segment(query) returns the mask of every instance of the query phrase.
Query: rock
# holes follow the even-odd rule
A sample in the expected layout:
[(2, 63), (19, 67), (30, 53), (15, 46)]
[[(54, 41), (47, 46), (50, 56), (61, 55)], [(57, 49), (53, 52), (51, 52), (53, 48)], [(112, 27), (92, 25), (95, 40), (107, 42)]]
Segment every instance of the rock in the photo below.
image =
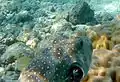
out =
[[(34, 1), (34, 0), (29, 1), (31, 0), (19, 1), (14, 0), (10, 2), (7, 6), (7, 10), (14, 12), (20, 11), (23, 10), (30, 10), (28, 11), (33, 10), (37, 10), (40, 6), (40, 1), (38, 0)], [(27, 5), (27, 6), (26, 7), (26, 5)]]
[(24, 32), (24, 31), (20, 33), (16, 39), (19, 41), (26, 42), (29, 40), (30, 36), (30, 32)]
[(13, 64), (8, 64), (5, 69), (7, 71), (16, 71), (15, 67), (15, 63), (11, 63)]
[[(35, 20), (36, 23), (34, 24), (36, 24), (35, 27), (41, 28), (50, 27), (53, 23), (53, 19), (51, 19), (48, 17), (37, 17)], [(38, 26), (39, 26), (40, 27), (38, 27)]]
[(22, 28), (24, 32), (31, 32), (34, 26), (35, 25), (31, 22), (24, 24)]
[(5, 69), (2, 67), (0, 67), (0, 77), (4, 75), (5, 73)]
[(36, 38), (35, 38), (28, 40), (26, 43), (26, 45), (31, 46), (29, 47), (33, 49), (37, 46), (38, 40), (37, 38)]
[[(95, 30), (88, 29), (86, 30), (87, 34), (87, 35), (92, 41), (94, 43), (94, 41), (98, 40), (99, 36), (98, 36), (97, 32), (93, 31)], [(93, 46), (95, 48), (94, 44)]]
[(68, 15), (68, 10), (63, 11), (63, 9), (60, 13), (58, 10), (58, 13), (57, 11), (55, 15), (56, 15), (54, 22), (55, 21), (59, 21), (61, 19), (66, 19)]
[(4, 14), (1, 12), (0, 13), (0, 26), (1, 24), (5, 18)]
[(107, 71), (107, 76), (109, 76), (112, 80), (112, 81), (116, 82), (116, 69), (114, 68), (109, 68)]
[(16, 39), (16, 38), (20, 32), (21, 30), (21, 28), (18, 24), (18, 26), (14, 24), (8, 24), (4, 27), (5, 26), (1, 27), (0, 38), (0, 43), (2, 43), (8, 45), (8, 46), (16, 42), (17, 42)]
[(31, 15), (30, 15), (28, 11), (21, 11), (17, 14), (16, 15), (15, 20), (16, 22), (14, 23), (26, 22), (27, 21), (31, 21), (33, 19)]
[[(90, 7), (88, 4), (89, 3), (78, 1), (80, 2), (76, 2), (78, 3), (73, 7), (72, 11), (68, 13), (68, 15), (67, 20), (73, 24), (75, 25), (80, 24), (86, 24), (86, 23), (95, 21), (94, 16), (94, 12)], [(89, 13), (89, 14), (88, 15), (88, 13)]]
[(33, 27), (33, 30), (30, 34), (30, 38), (28, 39), (33, 38), (38, 38), (39, 40), (39, 41), (45, 38), (46, 34), (45, 32), (42, 32), (40, 26), (39, 28), (35, 27), (34, 29)]
[(76, 31), (78, 30), (79, 31), (86, 31), (91, 28), (91, 26), (79, 24), (79, 25), (72, 26), (73, 31), (77, 30)]
[(42, 32), (49, 33), (50, 33), (50, 27), (44, 27), (46, 28), (41, 28)]
[(19, 82), (17, 81), (18, 79), (20, 74), (18, 73), (20, 72), (8, 71), (7, 70), (6, 75), (2, 76), (2, 77), (5, 81), (6, 82), (12, 81), (13, 82)]
[(107, 74), (109, 75), (107, 76), (110, 76), (113, 82), (119, 82), (120, 80), (120, 74), (119, 76), (120, 72), (119, 69), (120, 71), (120, 67), (112, 67), (110, 68), (109, 69)]
[(18, 43), (13, 44), (7, 48), (5, 52), (1, 57), (2, 62), (4, 62), (4, 64), (6, 60), (6, 63), (12, 63), (13, 62), (17, 59), (23, 56), (28, 56), (33, 57), (34, 53), (32, 49), (31, 49), (23, 43), (22, 42), (18, 42)]
[(1, 78), (0, 77), (0, 82), (5, 82), (5, 80)]
[(112, 51), (117, 52), (119, 52), (120, 54), (120, 44), (115, 45), (112, 49)]
[(15, 37), (18, 36), (18, 35), (22, 29), (23, 28), (19, 25), (13, 24), (8, 24), (4, 27), (2, 27), (2, 32), (3, 32), (8, 35), (11, 34), (15, 36)]
[(65, 37), (69, 37), (74, 34), (74, 32), (69, 30), (65, 31), (64, 33), (64, 31), (59, 33), (61, 35)]
[(45, 10), (40, 8), (41, 9), (36, 10), (33, 15), (33, 17), (37, 18), (38, 17), (47, 17), (48, 15), (48, 14)]
[(65, 20), (66, 19), (62, 19), (60, 20), (54, 24), (52, 26), (50, 30), (51, 30), (51, 33), (62, 32), (60, 31), (65, 31), (72, 28), (70, 23)]
[(94, 69), (99, 66), (99, 58), (97, 56), (93, 55), (92, 54), (92, 58), (91, 69)]
[(55, 12), (56, 10), (54, 6), (53, 5), (50, 9), (51, 12)]
[(107, 12), (102, 12), (98, 14), (95, 16), (95, 17), (98, 23), (102, 24), (106, 22), (112, 21), (114, 18), (115, 17), (111, 16), (113, 15)]
[(113, 34), (111, 39), (114, 43), (115, 44), (119, 44), (120, 42), (119, 36), (120, 38), (119, 29), (117, 32), (116, 30)]
[(9, 46), (10, 45), (16, 42), (17, 42), (15, 35), (11, 34), (7, 34), (9, 35), (5, 35), (7, 36), (0, 41), (0, 42)]
[(113, 41), (109, 40), (108, 43), (108, 47), (109, 45), (108, 49), (111, 50), (113, 50), (111, 49), (115, 46), (114, 45)]
[(1, 44), (0, 45), (0, 56), (6, 51), (7, 45)]
[(0, 42), (4, 37), (5, 39), (6, 33), (2, 32), (1, 32), (0, 33)]
[(120, 21), (113, 21), (112, 26), (111, 24), (112, 34), (111, 39), (114, 43), (115, 44), (119, 44), (120, 42), (120, 38), (119, 40), (120, 34)]

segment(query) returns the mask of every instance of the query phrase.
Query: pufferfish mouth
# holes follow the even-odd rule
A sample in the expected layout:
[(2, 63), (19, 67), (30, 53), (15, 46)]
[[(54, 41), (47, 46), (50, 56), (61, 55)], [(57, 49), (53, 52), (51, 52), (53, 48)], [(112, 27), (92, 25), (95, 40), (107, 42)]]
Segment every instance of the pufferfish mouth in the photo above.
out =
[(84, 76), (84, 71), (83, 70), (78, 63), (73, 63), (70, 67), (68, 71), (68, 77), (66, 82), (80, 82), (81, 80)]

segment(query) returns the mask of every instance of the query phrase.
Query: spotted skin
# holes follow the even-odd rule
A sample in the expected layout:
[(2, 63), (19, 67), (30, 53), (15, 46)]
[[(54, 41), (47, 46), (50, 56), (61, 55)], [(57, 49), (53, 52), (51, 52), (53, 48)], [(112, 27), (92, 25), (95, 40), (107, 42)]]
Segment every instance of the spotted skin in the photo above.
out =
[[(92, 45), (90, 40), (85, 36), (80, 36), (78, 37), (73, 38), (69, 38), (59, 37), (55, 38), (48, 42), (49, 45), (42, 45), (41, 43), (42, 46), (39, 51), (41, 52), (36, 54), (38, 55), (30, 62), (30, 63), (26, 71), (29, 71), (29, 74), (21, 74), (22, 77), (19, 79), (23, 78), (27, 78), (22, 76), (23, 75), (28, 75), (26, 76), (30, 78), (26, 80), (29, 82), (32, 82), (31, 79), (35, 82), (80, 82), (80, 81), (87, 73), (89, 69), (91, 61), (92, 49)], [(34, 72), (38, 74), (33, 74), (30, 72)], [(29, 75), (33, 77), (31, 77), (27, 76)]]

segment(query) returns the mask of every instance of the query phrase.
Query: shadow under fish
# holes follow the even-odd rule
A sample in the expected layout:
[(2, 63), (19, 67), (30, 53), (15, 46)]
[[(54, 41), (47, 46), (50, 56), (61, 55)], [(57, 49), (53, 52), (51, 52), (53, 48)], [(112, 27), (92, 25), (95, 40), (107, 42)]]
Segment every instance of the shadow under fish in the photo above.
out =
[(85, 36), (78, 36), (80, 37), (70, 38), (64, 38), (58, 37), (51, 40), (50, 41), (41, 43), (42, 46), (39, 46), (39, 51), (36, 56), (30, 63), (26, 70), (21, 73), (20, 78), (20, 82), (79, 82), (84, 78), (82, 77), (86, 76), (89, 70), (91, 62), (92, 56), (92, 44), (89, 38)]

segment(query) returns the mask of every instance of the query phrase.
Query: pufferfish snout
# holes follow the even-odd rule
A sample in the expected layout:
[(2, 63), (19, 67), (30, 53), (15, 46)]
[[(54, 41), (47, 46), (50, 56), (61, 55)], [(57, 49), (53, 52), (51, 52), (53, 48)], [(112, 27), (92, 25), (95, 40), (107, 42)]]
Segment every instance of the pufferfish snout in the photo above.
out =
[(44, 41), (40, 43), (40, 46), (38, 46), (38, 50), (37, 54), (30, 63), (26, 70), (21, 73), (20, 78), (20, 82), (80, 82), (83, 77), (87, 75), (90, 66), (92, 54), (92, 44), (88, 37), (84, 36), (80, 36), (78, 37), (73, 38), (69, 38), (59, 37), (53, 38), (47, 42), (48, 41)]

